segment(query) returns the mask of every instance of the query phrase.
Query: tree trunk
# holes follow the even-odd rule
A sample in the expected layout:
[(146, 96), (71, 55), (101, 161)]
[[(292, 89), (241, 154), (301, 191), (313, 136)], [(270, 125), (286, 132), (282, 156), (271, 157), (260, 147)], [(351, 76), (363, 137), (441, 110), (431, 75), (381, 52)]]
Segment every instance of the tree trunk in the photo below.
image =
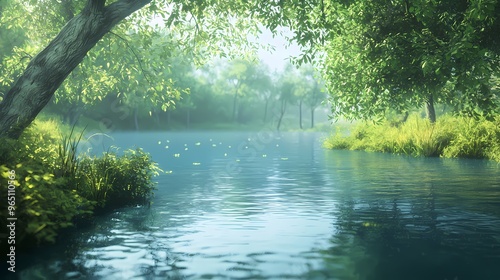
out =
[(407, 120), (409, 116), (409, 112), (407, 110), (404, 114), (404, 115), (400, 123), (405, 123)]
[(0, 137), (7, 137), (17, 139), (26, 127), (34, 120), (37, 115), (46, 105), (64, 80), (83, 59), (92, 47), (119, 22), (135, 11), (148, 4), (152, 0), (120, 0), (105, 7), (105, 0), (88, 0), (84, 9), (67, 23), (56, 37), (50, 42), (48, 46), (32, 59), (23, 73), (14, 84), (0, 104)]
[(237, 89), (234, 95), (233, 104), (232, 121), (233, 123), (236, 119), (237, 104), (237, 100), (238, 94), (237, 96), (238, 91)]
[(158, 110), (153, 110), (152, 115), (154, 121), (156, 126), (156, 128), (160, 129), (161, 128), (160, 117), (160, 112), (156, 111)]
[(311, 107), (311, 128), (315, 127), (314, 126), (314, 122), (315, 108), (313, 107)]
[(426, 101), (426, 114), (431, 123), (435, 123), (436, 121), (436, 115), (434, 105), (433, 95), (431, 93)]
[(266, 99), (265, 104), (265, 110), (264, 114), (263, 123), (265, 123), (267, 119), (267, 115), (268, 107), (269, 99)]
[(299, 125), (300, 129), (303, 129), (302, 122), (302, 100), (300, 100), (299, 103)]
[(134, 127), (137, 132), (139, 130), (138, 117), (138, 108), (136, 108), (138, 107), (134, 108), (134, 112), (133, 116), (134, 120)]
[(284, 115), (286, 110), (286, 103), (288, 103), (284, 100), (282, 100), (281, 109), (279, 120), (277, 125), (277, 129), (279, 132), (282, 121)]

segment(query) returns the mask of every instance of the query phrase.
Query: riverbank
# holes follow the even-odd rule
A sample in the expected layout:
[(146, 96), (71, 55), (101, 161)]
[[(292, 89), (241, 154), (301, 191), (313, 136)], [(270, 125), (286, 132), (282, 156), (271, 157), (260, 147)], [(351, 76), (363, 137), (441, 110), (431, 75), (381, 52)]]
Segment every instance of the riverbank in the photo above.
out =
[(152, 178), (161, 172), (156, 163), (152, 162), (150, 155), (139, 149), (126, 151), (120, 155), (111, 150), (98, 157), (78, 153), (78, 145), (83, 133), (61, 125), (54, 121), (47, 120), (43, 121), (35, 121), (21, 136), (19, 140), (0, 139), (0, 183), (1, 204), (0, 219), (12, 224), (13, 230), (2, 228), (0, 235), (7, 238), (1, 242), (2, 257), (11, 251), (18, 252), (36, 247), (43, 244), (55, 242), (61, 229), (72, 227), (81, 222), (91, 221), (94, 216), (114, 209), (130, 205), (147, 204), (152, 196), (155, 185)]
[(356, 124), (350, 131), (337, 131), (324, 142), (324, 146), (329, 149), (364, 150), (369, 151), (432, 157), (459, 158), (484, 158), (500, 162), (500, 117), (497, 116), (494, 120), (476, 119), (462, 117), (442, 116), (434, 124), (413, 114), (405, 123), (384, 122), (378, 125), (366, 122)]

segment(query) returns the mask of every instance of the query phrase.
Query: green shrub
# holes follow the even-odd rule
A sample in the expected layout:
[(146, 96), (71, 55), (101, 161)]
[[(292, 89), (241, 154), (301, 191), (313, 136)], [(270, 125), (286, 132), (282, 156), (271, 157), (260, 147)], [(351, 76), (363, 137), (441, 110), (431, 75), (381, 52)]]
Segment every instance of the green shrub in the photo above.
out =
[[(59, 230), (71, 226), (74, 218), (91, 213), (92, 203), (79, 195), (73, 186), (67, 185), (67, 178), (55, 176), (54, 171), (56, 167), (55, 159), (58, 157), (57, 144), (60, 139), (57, 126), (54, 122), (48, 121), (42, 123), (36, 122), (25, 131), (18, 140), (0, 139), (0, 180), (6, 183), (10, 170), (15, 170), (16, 182), (15, 198), (16, 202), (15, 215), (18, 219), (16, 225), (16, 239), (18, 243), (28, 246), (45, 242), (53, 242)], [(2, 201), (6, 201), (8, 184), (1, 184)], [(2, 220), (6, 220), (7, 211), (3, 208), (0, 214)]]
[(491, 121), (484, 119), (479, 120), (471, 119), (461, 119), (458, 125), (460, 126), (455, 136), (448, 147), (444, 151), (443, 156), (448, 157), (486, 158), (498, 160), (500, 147), (500, 117), (497, 117), (495, 120)]
[[(126, 151), (124, 155), (119, 157), (114, 153), (105, 153), (101, 158), (84, 156), (77, 157), (77, 147), (81, 134), (76, 137), (73, 136), (73, 129), (63, 136), (57, 123), (53, 121), (35, 122), (21, 136), (18, 140), (0, 139), (0, 191), (2, 201), (7, 201), (8, 185), (2, 182), (9, 182), (9, 170), (15, 170), (16, 190), (15, 196), (16, 206), (16, 242), (28, 247), (47, 242), (54, 242), (58, 232), (62, 229), (72, 226), (77, 219), (88, 217), (93, 214), (96, 206), (100, 209), (108, 209), (146, 202), (152, 196), (154, 188), (153, 177), (161, 171), (148, 154), (139, 149), (134, 151)], [(7, 204), (1, 203), (0, 208), (0, 219), (7, 221)], [(0, 234), (4, 233), (7, 228), (3, 227)]]
[[(9, 170), (15, 170), (16, 174), (16, 206), (15, 216), (17, 217), (16, 230), (17, 234), (16, 239), (19, 244), (31, 245), (46, 242), (54, 242), (58, 232), (60, 229), (72, 226), (74, 218), (91, 213), (92, 203), (79, 195), (76, 191), (67, 189), (62, 178), (55, 178), (53, 174), (47, 173), (41, 170), (34, 170), (29, 166), (25, 166), (19, 164), (12, 169), (4, 165), (0, 166), (0, 176), (2, 180), (7, 180)], [(7, 213), (2, 210), (2, 215)], [(6, 193), (3, 188), (2, 194)], [(2, 217), (5, 221), (7, 217)]]
[(92, 157), (86, 156), (81, 159), (80, 164), (80, 176), (85, 179), (79, 191), (87, 198), (97, 202), (97, 205), (102, 208), (114, 208), (137, 204), (142, 204), (146, 202), (151, 198), (154, 189), (154, 185), (153, 177), (158, 175), (162, 171), (158, 167), (156, 163), (152, 162), (149, 154), (145, 153), (142, 149), (135, 150), (126, 150), (123, 156), (119, 157), (113, 152), (104, 153), (102, 157)]
[(353, 128), (351, 135), (342, 137), (338, 132), (325, 141), (325, 147), (332, 149), (342, 149), (361, 150), (421, 156), (461, 157), (478, 158), (485, 158), (500, 161), (500, 116), (492, 121), (484, 119), (477, 120), (468, 118), (460, 117), (442, 116), (436, 123), (432, 124), (426, 119), (422, 119), (415, 115), (409, 117), (407, 121), (396, 126), (391, 121), (378, 125), (367, 123), (361, 123)]

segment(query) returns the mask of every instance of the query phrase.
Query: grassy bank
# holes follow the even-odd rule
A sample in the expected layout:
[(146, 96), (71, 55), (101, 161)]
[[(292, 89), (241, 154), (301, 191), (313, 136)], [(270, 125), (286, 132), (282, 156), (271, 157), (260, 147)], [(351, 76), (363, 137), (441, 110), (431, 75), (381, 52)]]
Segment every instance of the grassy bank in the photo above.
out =
[(338, 131), (325, 141), (324, 146), (330, 149), (340, 149), (361, 150), (420, 156), (430, 156), (452, 158), (484, 158), (500, 162), (500, 117), (490, 120), (483, 119), (477, 120), (469, 118), (445, 116), (438, 119), (436, 123), (432, 124), (427, 120), (416, 116), (411, 116), (405, 123), (386, 122), (378, 125), (371, 123), (360, 123), (353, 127), (349, 134)]
[[(87, 155), (77, 155), (77, 147), (81, 134), (64, 127), (60, 127), (55, 121), (36, 121), (22, 135), (19, 140), (0, 139), (0, 190), (1, 198), (0, 219), (5, 222), (9, 216), (17, 218), (15, 228), (15, 244), (17, 250), (28, 249), (44, 243), (54, 242), (60, 230), (73, 226), (79, 221), (89, 220), (98, 213), (124, 206), (147, 203), (153, 194), (154, 186), (153, 177), (161, 171), (148, 155), (141, 150), (130, 150), (119, 156), (111, 151), (99, 157), (91, 157)], [(4, 226), (0, 232), (4, 237), (10, 234)], [(7, 245), (6, 239), (1, 241), (2, 253)]]

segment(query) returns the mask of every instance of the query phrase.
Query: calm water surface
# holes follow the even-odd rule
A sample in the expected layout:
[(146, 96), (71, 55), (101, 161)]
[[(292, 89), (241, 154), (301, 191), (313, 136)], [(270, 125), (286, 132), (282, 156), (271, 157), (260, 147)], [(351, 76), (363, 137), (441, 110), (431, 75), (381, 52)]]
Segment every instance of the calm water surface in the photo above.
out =
[(473, 160), (455, 160), (414, 158), (374, 153), (324, 150), (321, 146), (322, 135), (311, 133), (220, 133), (117, 133), (113, 135), (114, 141), (106, 138), (101, 147), (115, 145), (124, 148), (136, 146), (144, 147), (168, 174), (158, 177), (158, 188), (153, 206), (122, 209), (97, 220), (95, 226), (78, 231), (73, 238), (35, 254), (24, 256), (23, 270), (16, 275), (21, 279), (449, 279), (500, 279), (500, 166), (493, 162)]

